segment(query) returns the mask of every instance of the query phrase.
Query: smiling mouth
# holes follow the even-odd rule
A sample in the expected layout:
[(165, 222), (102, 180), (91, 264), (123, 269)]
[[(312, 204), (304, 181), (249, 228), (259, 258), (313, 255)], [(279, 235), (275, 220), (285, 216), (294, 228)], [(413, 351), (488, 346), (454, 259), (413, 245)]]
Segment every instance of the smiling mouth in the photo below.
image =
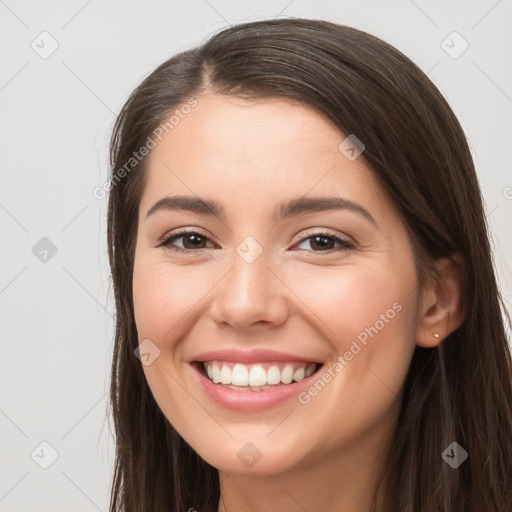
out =
[(299, 382), (309, 377), (318, 371), (323, 363), (291, 362), (268, 362), (252, 364), (248, 364), (225, 361), (213, 360), (211, 361), (197, 361), (196, 366), (203, 376), (213, 383), (229, 389), (248, 391), (262, 391), (288, 385)]

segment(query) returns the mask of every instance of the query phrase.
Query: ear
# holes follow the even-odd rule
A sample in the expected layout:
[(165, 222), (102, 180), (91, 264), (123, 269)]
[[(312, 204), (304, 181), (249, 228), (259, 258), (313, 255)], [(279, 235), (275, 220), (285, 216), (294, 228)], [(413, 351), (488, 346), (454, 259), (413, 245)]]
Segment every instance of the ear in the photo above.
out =
[(449, 258), (443, 258), (436, 260), (435, 264), (439, 274), (439, 278), (433, 278), (429, 284), (425, 285), (420, 301), (419, 317), (416, 338), (416, 344), (421, 347), (430, 348), (437, 346), (444, 339), (461, 325), (464, 319), (463, 291), (463, 272), (462, 268), (463, 260), (458, 253)]

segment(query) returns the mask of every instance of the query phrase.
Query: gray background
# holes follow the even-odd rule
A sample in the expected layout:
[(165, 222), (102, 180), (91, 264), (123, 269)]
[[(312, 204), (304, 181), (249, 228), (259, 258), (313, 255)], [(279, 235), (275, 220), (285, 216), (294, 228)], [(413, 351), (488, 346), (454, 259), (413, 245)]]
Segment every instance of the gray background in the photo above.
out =
[[(1, 254), (0, 298), (1, 302), (1, 446), (0, 511), (106, 511), (113, 458), (113, 442), (105, 420), (113, 328), (105, 232), (106, 201), (94, 198), (93, 189), (106, 181), (108, 138), (117, 112), (133, 88), (163, 60), (206, 39), (210, 34), (231, 23), (290, 16), (320, 18), (360, 28), (388, 41), (416, 62), (441, 90), (459, 118), (470, 143), (481, 182), (495, 250), (496, 267), (505, 299), (510, 312), (512, 242), (509, 223), (512, 218), (512, 177), (510, 172), (512, 131), (512, 4), (507, 0), (455, 1), (298, 1), (230, 2), (221, 0), (171, 1), (37, 1), (0, 0), (1, 68), (0, 74), (2, 186), (0, 190)], [(48, 57), (53, 44), (59, 47)]]

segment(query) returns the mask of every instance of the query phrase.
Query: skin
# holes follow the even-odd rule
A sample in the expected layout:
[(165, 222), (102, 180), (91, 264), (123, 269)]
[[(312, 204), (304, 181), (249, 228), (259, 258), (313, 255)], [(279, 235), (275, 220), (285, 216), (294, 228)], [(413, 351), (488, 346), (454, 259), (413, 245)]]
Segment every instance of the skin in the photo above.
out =
[[(448, 260), (437, 262), (443, 279), (419, 289), (413, 251), (404, 223), (362, 155), (352, 162), (337, 148), (346, 135), (311, 108), (285, 99), (250, 101), (210, 94), (198, 96), (198, 105), (152, 149), (140, 206), (133, 283), (135, 317), (140, 341), (150, 338), (161, 354), (143, 370), (158, 405), (174, 427), (202, 458), (220, 470), (221, 488), (219, 512), (292, 511), (315, 510), (356, 512), (368, 509), (376, 479), (397, 422), (404, 381), (415, 346), (435, 346), (462, 322), (459, 276)], [(201, 352), (219, 348), (267, 348), (308, 357), (331, 367), (365, 328), (372, 326), (396, 303), (402, 307), (356, 355), (304, 406), (295, 398), (261, 412), (243, 412), (224, 409), (205, 394), (187, 361)], [(270, 217), (276, 205), (287, 199), (303, 196), (337, 196), (356, 202), (370, 212), (378, 227), (356, 212), (348, 210), (314, 212), (276, 222)], [(146, 218), (147, 211), (162, 197), (180, 194), (216, 200), (226, 208), (226, 219), (184, 211), (160, 210)], [(182, 226), (206, 236), (196, 249), (189, 236), (174, 240), (174, 246), (190, 248), (189, 254), (154, 246), (164, 237)], [(252, 236), (264, 251), (253, 263), (246, 263), (235, 250), (247, 236)], [(342, 251), (331, 239), (326, 251), (311, 236), (322, 231), (353, 242), (356, 247)], [(249, 469), (236, 455), (250, 441), (261, 452), (261, 459)]]

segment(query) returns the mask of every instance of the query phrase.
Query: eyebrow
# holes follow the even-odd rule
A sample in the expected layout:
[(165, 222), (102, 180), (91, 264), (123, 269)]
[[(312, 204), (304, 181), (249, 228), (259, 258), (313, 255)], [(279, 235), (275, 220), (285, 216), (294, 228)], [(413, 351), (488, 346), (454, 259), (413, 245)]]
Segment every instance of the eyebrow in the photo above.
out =
[[(280, 221), (286, 218), (317, 212), (341, 210), (348, 210), (359, 214), (372, 224), (379, 230), (378, 224), (368, 210), (356, 202), (339, 197), (318, 196), (320, 197), (303, 197), (293, 198), (277, 206), (272, 217), (274, 221)], [(146, 219), (158, 211), (188, 211), (202, 215), (215, 216), (222, 220), (226, 219), (226, 210), (221, 204), (215, 201), (192, 196), (184, 196), (180, 195), (176, 196), (165, 197), (156, 202), (148, 211), (146, 215)]]

